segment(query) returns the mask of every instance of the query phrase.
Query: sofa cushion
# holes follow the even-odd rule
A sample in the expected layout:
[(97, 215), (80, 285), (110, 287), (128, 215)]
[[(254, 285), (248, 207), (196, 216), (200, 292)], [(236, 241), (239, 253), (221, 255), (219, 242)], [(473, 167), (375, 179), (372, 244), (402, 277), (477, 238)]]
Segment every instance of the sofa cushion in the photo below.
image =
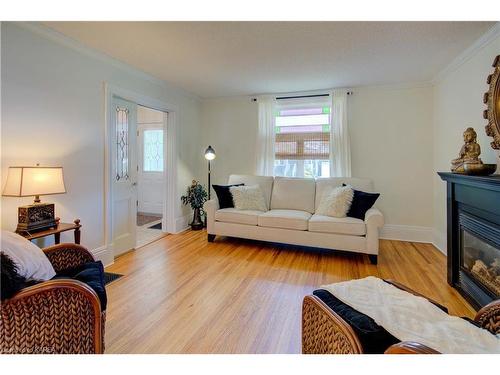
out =
[(29, 280), (46, 281), (52, 278), (56, 273), (51, 263), (42, 250), (34, 244), (25, 238), (15, 233), (2, 229), (0, 237), (1, 249), (5, 254), (9, 256), (16, 266), (19, 275)]
[(213, 188), (217, 196), (219, 204), (220, 209), (234, 207), (234, 203), (232, 195), (230, 191), (230, 187), (235, 186), (241, 186), (244, 184), (239, 184), (235, 185), (212, 185)]
[(317, 208), (315, 213), (322, 215), (341, 218), (346, 217), (352, 203), (354, 192), (352, 188), (347, 186), (341, 186), (343, 187), (338, 187), (326, 189)]
[(308, 230), (308, 221), (311, 216), (312, 215), (308, 212), (297, 210), (273, 209), (269, 211), (258, 216), (258, 225), (264, 227), (282, 228), (286, 229), (301, 230)]
[(319, 205), (324, 192), (326, 189), (334, 187), (342, 186), (342, 184), (350, 185), (354, 189), (363, 191), (368, 192), (373, 192), (373, 184), (370, 179), (343, 177), (333, 177), (331, 178), (318, 178), (316, 181), (315, 208), (316, 210)]
[(257, 184), (252, 186), (233, 186), (229, 189), (233, 197), (234, 207), (240, 210), (248, 210), (267, 211), (267, 207), (264, 196), (261, 189)]
[(249, 210), (239, 210), (235, 208), (227, 208), (223, 209), (220, 209), (215, 212), (215, 220), (221, 222), (235, 223), (239, 224), (254, 225), (254, 226), (258, 224), (258, 216), (264, 213), (263, 211)]
[(380, 195), (379, 193), (369, 193), (362, 191), (358, 190), (354, 190), (354, 194), (353, 198), (352, 203), (348, 212), (347, 211), (347, 216), (356, 218), (364, 220), (366, 212), (372, 207)]
[(265, 199), (266, 204), (266, 208), (269, 209), (270, 205), (272, 188), (273, 188), (273, 184), (274, 178), (271, 176), (264, 176), (242, 175), (236, 175), (234, 174), (229, 176), (228, 184), (243, 184), (249, 186), (254, 185), (258, 185), (262, 191)]
[(271, 209), (281, 209), (305, 211), (311, 213), (315, 213), (315, 180), (308, 178), (298, 178), (276, 177), (274, 183), (271, 200)]
[(325, 216), (317, 214), (314, 214), (310, 219), (308, 223), (308, 230), (312, 232), (316, 232), (331, 233), (351, 235), (361, 236), (366, 234), (366, 226), (363, 220), (355, 218), (349, 217), (345, 217), (341, 218)]

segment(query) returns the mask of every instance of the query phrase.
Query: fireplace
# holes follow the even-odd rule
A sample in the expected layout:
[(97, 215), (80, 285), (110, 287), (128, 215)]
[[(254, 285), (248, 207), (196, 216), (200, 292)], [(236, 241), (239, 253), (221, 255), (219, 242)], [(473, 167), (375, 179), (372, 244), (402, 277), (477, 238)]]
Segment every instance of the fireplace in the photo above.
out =
[(455, 288), (477, 309), (500, 297), (500, 176), (484, 177), (467, 176), (448, 173), (439, 173), (442, 179), (447, 181), (447, 228), (448, 282)]
[(484, 221), (480, 218), (467, 214), (464, 212), (459, 212), (460, 234), (460, 250), (459, 277), (463, 279), (464, 275), (473, 280), (475, 284), (481, 288), (484, 293), (488, 295), (493, 299), (500, 298), (500, 230), (489, 223)]

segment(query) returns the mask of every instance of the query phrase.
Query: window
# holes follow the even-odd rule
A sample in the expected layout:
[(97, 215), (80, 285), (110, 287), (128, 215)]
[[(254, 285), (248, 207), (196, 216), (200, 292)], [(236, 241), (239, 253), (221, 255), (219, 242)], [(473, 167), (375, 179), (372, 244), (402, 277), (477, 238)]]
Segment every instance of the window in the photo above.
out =
[(150, 129), (144, 130), (143, 143), (143, 172), (163, 172), (163, 129)]
[(275, 128), (276, 132), (275, 143), (275, 154), (274, 175), (290, 177), (330, 177), (330, 114), (331, 108), (327, 106), (305, 104), (300, 107), (283, 107), (277, 110), (275, 118)]
[(116, 179), (117, 181), (129, 179), (129, 133), (128, 135), (129, 127), (129, 110), (126, 108), (116, 107)]

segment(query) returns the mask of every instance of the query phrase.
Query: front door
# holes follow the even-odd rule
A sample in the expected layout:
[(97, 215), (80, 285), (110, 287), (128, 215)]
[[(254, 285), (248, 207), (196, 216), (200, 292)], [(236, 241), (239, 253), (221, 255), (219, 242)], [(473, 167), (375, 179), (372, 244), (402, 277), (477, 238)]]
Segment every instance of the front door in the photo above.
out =
[(137, 188), (137, 115), (137, 104), (115, 97), (113, 99), (111, 125), (111, 134), (112, 182), (112, 226), (113, 252), (115, 257), (134, 248), (136, 243)]
[[(138, 156), (139, 160), (138, 169), (138, 206), (139, 212), (150, 214), (156, 214), (161, 216), (163, 212), (164, 180), (164, 136), (163, 123), (151, 123), (149, 124), (139, 124), (138, 128)], [(166, 115), (160, 112), (161, 116)]]

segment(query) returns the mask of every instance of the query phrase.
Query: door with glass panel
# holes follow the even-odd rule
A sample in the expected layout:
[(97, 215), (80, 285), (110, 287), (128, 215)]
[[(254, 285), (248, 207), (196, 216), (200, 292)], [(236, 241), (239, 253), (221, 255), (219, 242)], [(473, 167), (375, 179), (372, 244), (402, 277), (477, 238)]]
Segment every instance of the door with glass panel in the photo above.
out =
[(113, 251), (115, 257), (134, 248), (136, 243), (137, 188), (137, 150), (136, 146), (137, 132), (137, 104), (115, 97), (112, 102), (111, 113), (111, 154), (112, 208), (112, 221), (111, 219)]
[(164, 142), (163, 117), (168, 115), (158, 111), (161, 122), (158, 122), (138, 125), (138, 148), (139, 152), (138, 175), (138, 210), (140, 213), (162, 215), (163, 209), (163, 195), (164, 190), (163, 185), (164, 157)]

